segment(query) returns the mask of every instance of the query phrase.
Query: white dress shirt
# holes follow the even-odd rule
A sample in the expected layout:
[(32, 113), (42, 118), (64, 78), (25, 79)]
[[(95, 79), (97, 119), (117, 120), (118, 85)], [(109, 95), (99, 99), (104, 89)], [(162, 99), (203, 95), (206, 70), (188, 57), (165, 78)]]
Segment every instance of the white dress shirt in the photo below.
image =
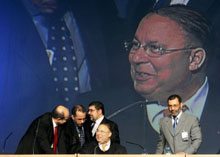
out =
[(104, 118), (104, 116), (100, 117), (97, 121), (96, 119), (95, 124), (92, 130), (92, 136), (94, 136), (98, 128), (98, 127)]
[[(105, 149), (105, 151), (108, 151), (110, 149), (111, 141), (110, 139), (106, 144)], [(102, 144), (99, 143), (98, 145), (99, 145), (100, 150), (103, 150)]]

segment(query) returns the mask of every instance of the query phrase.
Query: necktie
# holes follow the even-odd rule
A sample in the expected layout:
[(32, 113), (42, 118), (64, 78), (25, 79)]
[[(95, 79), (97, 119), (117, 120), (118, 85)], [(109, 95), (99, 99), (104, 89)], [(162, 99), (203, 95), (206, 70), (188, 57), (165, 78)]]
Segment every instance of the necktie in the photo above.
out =
[(81, 146), (82, 147), (85, 142), (85, 136), (84, 131), (82, 127), (78, 127), (79, 133), (79, 138)]
[(56, 155), (57, 153), (57, 146), (58, 140), (58, 136), (57, 131), (58, 133), (58, 126), (55, 127), (54, 137), (53, 150)]
[(75, 54), (74, 47), (71, 37), (70, 33), (63, 18), (62, 18), (58, 20), (54, 20), (49, 24), (48, 33), (47, 53), (49, 57), (52, 56), (50, 59), (50, 63), (51, 63), (54, 74), (54, 78), (53, 78), (56, 85), (56, 92), (58, 92), (59, 97), (64, 105), (69, 105), (73, 103), (75, 97), (79, 91), (78, 72), (77, 63), (77, 59)]
[(154, 9), (160, 9), (158, 8), (169, 6), (171, 0), (160, 0), (155, 4)]
[(105, 151), (106, 144), (102, 144), (102, 151), (105, 152), (106, 150)]
[(174, 117), (174, 121), (173, 126), (174, 134), (176, 131), (177, 125), (178, 117)]

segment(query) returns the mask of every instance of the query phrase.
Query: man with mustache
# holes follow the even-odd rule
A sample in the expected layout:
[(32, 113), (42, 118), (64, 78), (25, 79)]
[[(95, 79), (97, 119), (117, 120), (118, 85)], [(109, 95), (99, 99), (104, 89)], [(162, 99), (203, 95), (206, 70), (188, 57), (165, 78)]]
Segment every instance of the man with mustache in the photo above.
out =
[(193, 154), (197, 152), (200, 145), (202, 141), (202, 135), (198, 119), (197, 117), (182, 112), (182, 105), (183, 105), (181, 97), (178, 95), (170, 95), (168, 99), (168, 109), (170, 112), (172, 114), (161, 119), (160, 124), (160, 133), (158, 141), (156, 153), (159, 154), (163, 154), (170, 153), (167, 151), (171, 151), (173, 155), (174, 154)]
[(91, 128), (92, 135), (95, 141), (95, 138), (96, 132), (100, 124), (107, 122), (111, 125), (112, 129), (112, 132), (111, 139), (113, 142), (120, 143), (119, 131), (118, 130), (118, 125), (114, 122), (110, 120), (105, 117), (105, 113), (104, 104), (102, 102), (98, 101), (94, 101), (89, 104), (89, 106), (88, 113), (92, 122), (92, 130)]

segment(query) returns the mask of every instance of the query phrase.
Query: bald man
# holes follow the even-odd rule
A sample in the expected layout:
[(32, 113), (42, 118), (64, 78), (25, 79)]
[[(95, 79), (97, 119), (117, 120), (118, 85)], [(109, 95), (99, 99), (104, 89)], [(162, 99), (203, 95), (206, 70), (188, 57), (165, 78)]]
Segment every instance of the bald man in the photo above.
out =
[(66, 123), (66, 122), (69, 117), (69, 110), (65, 107), (61, 105), (59, 105), (51, 112), (46, 113), (39, 117), (33, 121), (25, 134), (22, 138), (20, 142), (16, 151), (16, 154), (58, 154), (56, 153), (65, 154), (66, 152), (66, 148), (64, 142), (64, 135), (63, 128), (62, 124)]

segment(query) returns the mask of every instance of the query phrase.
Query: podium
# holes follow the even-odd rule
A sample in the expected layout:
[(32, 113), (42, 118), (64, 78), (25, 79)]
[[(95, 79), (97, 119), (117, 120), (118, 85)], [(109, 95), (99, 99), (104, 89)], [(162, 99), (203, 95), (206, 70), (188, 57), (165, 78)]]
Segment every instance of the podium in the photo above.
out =
[(122, 154), (124, 155), (118, 154), (109, 154), (105, 155), (101, 154), (59, 154), (55, 155), (49, 154), (32, 154), (34, 155), (26, 154), (28, 155), (23, 154), (19, 155), (11, 154), (0, 154), (0, 157), (170, 157), (168, 156), (173, 157), (220, 157), (220, 155), (214, 154), (204, 154), (188, 155), (189, 154), (183, 155), (172, 155), (156, 154)]

